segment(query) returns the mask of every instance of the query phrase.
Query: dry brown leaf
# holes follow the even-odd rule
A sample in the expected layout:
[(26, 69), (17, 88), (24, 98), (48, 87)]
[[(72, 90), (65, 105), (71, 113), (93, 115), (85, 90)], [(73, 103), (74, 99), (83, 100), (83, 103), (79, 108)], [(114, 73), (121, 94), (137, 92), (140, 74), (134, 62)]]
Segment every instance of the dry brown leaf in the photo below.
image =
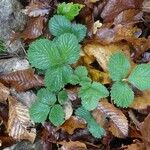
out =
[(146, 12), (150, 13), (150, 1), (148, 0), (144, 0), (142, 9), (145, 13)]
[(68, 133), (69, 134), (73, 134), (76, 129), (81, 128), (85, 128), (86, 127), (86, 123), (82, 120), (77, 117), (73, 116), (71, 117), (67, 120), (66, 120), (64, 124), (60, 127), (61, 129), (62, 130)]
[(148, 106), (150, 106), (150, 91), (144, 91), (143, 90), (142, 95), (138, 96), (135, 97), (133, 102), (131, 106), (130, 107), (138, 110), (142, 109), (140, 110), (145, 109), (147, 109)]
[(21, 34), (20, 32), (18, 36), (24, 40), (33, 39), (34, 39), (42, 35), (43, 33), (44, 23), (46, 22), (46, 18), (44, 17), (40, 17), (32, 18), (32, 17), (28, 19), (26, 26), (23, 32)]
[(87, 148), (85, 144), (78, 141), (71, 141), (69, 142), (62, 142), (62, 146), (63, 145), (60, 149), (59, 147), (59, 150), (87, 150)]
[(134, 143), (136, 144), (132, 144), (130, 145), (126, 148), (123, 150), (145, 150), (144, 143)]
[[(128, 121), (126, 117), (122, 112), (122, 111), (117, 108), (112, 104), (111, 104), (106, 100), (102, 100), (99, 104), (97, 108), (97, 109), (94, 110), (94, 113), (97, 113), (97, 115), (93, 117), (97, 120), (99, 120), (99, 117), (107, 117), (110, 118), (111, 122), (110, 123), (110, 128), (107, 130), (111, 131), (114, 136), (119, 137), (126, 137), (128, 134)], [(101, 115), (102, 113), (102, 116)]]
[(29, 112), (29, 111), (28, 107), (27, 107), (21, 103), (16, 100), (15, 98), (11, 97), (9, 97), (9, 115), (8, 126), (7, 130), (9, 134), (9, 136), (10, 136), (17, 140), (23, 140), (23, 139), (31, 141), (33, 143), (35, 139), (36, 135), (36, 131), (35, 128), (29, 129), (27, 129), (33, 126), (33, 125), (30, 119)]
[(84, 48), (83, 49), (86, 54), (90, 56), (90, 55), (94, 56), (99, 64), (103, 69), (106, 73), (108, 69), (107, 66), (107, 64), (110, 57), (111, 54), (112, 56), (112, 52), (113, 53), (120, 50), (125, 50), (123, 49), (127, 50), (129, 47), (126, 45), (119, 43), (121, 44), (114, 44), (106, 45), (102, 45), (98, 43), (94, 42), (90, 43), (85, 44)]
[(23, 10), (24, 13), (31, 17), (35, 17), (48, 15), (51, 8), (50, 4), (51, 0), (41, 0), (43, 1), (39, 0), (31, 0), (30, 4)]
[(10, 93), (9, 89), (6, 87), (1, 83), (0, 84), (0, 102), (5, 103), (6, 103), (6, 101)]
[(105, 24), (107, 22), (113, 22), (114, 18), (120, 13), (124, 10), (131, 9), (138, 9), (142, 7), (142, 4), (143, 0), (111, 0), (107, 1), (107, 2), (101, 14), (101, 16), (104, 20)]
[(3, 74), (0, 76), (0, 80), (1, 82), (9, 85), (15, 88), (16, 88), (17, 91), (24, 91), (30, 89), (34, 87), (39, 87), (44, 86), (44, 83), (43, 78), (35, 74), (34, 75), (34, 70), (30, 69), (25, 69), (27, 70), (23, 70), (10, 73)]
[(150, 113), (144, 120), (144, 122), (140, 123), (139, 127), (142, 135), (143, 136), (143, 140), (145, 144), (145, 146), (147, 149), (148, 150), (150, 147)]

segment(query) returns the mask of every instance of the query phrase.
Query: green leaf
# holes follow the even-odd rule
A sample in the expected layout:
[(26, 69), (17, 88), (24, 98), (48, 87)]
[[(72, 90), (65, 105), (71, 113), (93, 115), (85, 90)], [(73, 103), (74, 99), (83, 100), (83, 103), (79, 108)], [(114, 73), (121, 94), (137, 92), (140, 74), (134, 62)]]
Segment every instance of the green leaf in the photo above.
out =
[(55, 94), (51, 93), (48, 89), (40, 89), (37, 94), (38, 101), (41, 103), (45, 104), (46, 105), (50, 105), (48, 106), (54, 105), (56, 101), (56, 97)]
[(117, 106), (122, 107), (128, 107), (131, 103), (132, 105), (132, 103), (134, 99), (134, 93), (130, 87), (129, 87), (127, 83), (121, 82), (118, 82), (114, 83), (111, 89), (111, 98)]
[(87, 67), (81, 66), (80, 66), (76, 68), (73, 75), (72, 74), (70, 83), (74, 85), (76, 84), (80, 84), (80, 85), (91, 82), (91, 79), (87, 77), (88, 73), (87, 69), (85, 68)]
[(52, 34), (52, 35), (56, 36), (60, 36), (62, 34), (66, 33), (70, 33), (72, 29), (70, 28), (72, 28), (71, 23), (65, 16), (59, 15), (54, 15), (49, 21), (49, 22), (48, 26), (49, 24), (49, 29)]
[(105, 97), (109, 96), (109, 92), (108, 91), (102, 84), (95, 82), (91, 83), (93, 84), (89, 83), (83, 84), (81, 88), (80, 87), (79, 96), (81, 98), (81, 102), (84, 108), (88, 110), (92, 110), (96, 108), (101, 98), (105, 98)]
[(128, 79), (128, 81), (134, 85), (134, 86), (143, 91), (144, 90), (150, 89), (150, 64), (142, 64), (140, 65), (139, 65), (133, 70)]
[(68, 94), (66, 90), (63, 90), (59, 92), (58, 96), (58, 100), (61, 105), (63, 105), (68, 99)]
[(62, 107), (60, 106), (62, 105), (57, 104), (55, 105), (54, 105), (50, 111), (49, 115), (49, 119), (55, 126), (59, 126), (63, 124), (64, 122), (64, 117), (65, 115)]
[(45, 76), (45, 83), (48, 89), (51, 91), (55, 92), (60, 90), (64, 85), (70, 81), (69, 76), (70, 75), (72, 74), (72, 68), (69, 66), (63, 66), (61, 67), (54, 68), (52, 69), (48, 69)]
[(108, 68), (110, 75), (112, 79), (112, 80), (116, 81), (120, 81), (125, 78), (128, 74), (129, 70), (131, 66), (130, 67), (130, 63), (128, 59), (123, 52), (118, 52), (114, 54), (110, 57), (108, 64)]
[(28, 52), (28, 57), (30, 64), (31, 62), (32, 67), (35, 67), (42, 70), (47, 69), (51, 64), (51, 54), (50, 49), (51, 45), (51, 41), (50, 41), (46, 39), (41, 39), (39, 40), (34, 41), (36, 42), (32, 42), (32, 44), (30, 44)]
[(80, 43), (84, 38), (85, 38), (87, 29), (86, 28), (84, 25), (80, 24), (72, 24), (72, 34), (74, 34), (77, 38)]
[(31, 119), (35, 122), (40, 123), (45, 121), (50, 110), (50, 107), (48, 105), (41, 103), (37, 101), (38, 102), (32, 103), (34, 104), (30, 107), (29, 111)]
[(80, 55), (80, 45), (78, 43), (77, 39), (74, 35), (69, 33), (66, 33), (64, 34), (59, 37), (58, 38), (56, 41), (57, 48), (60, 55), (61, 61), (65, 61), (68, 64), (72, 64), (74, 63), (79, 59)]
[(74, 4), (71, 2), (72, 3), (68, 3), (62, 2), (64, 3), (59, 4), (57, 10), (57, 14), (60, 14), (66, 16), (69, 20), (73, 20), (79, 13), (79, 11), (85, 6), (81, 4)]
[(78, 116), (84, 119), (85, 119), (85, 120), (88, 124), (90, 122), (92, 117), (89, 111), (85, 109), (83, 109), (85, 108), (81, 106), (82, 107), (78, 107), (80, 108), (76, 109), (75, 113), (77, 117)]
[(82, 107), (81, 107), (77, 109), (75, 113), (77, 117), (78, 116), (82, 118), (86, 120), (84, 121), (86, 121), (88, 125), (88, 129), (93, 136), (97, 138), (100, 138), (103, 134), (104, 136), (104, 132), (105, 133), (103, 128), (98, 124), (97, 123), (92, 116), (89, 111), (86, 110)]
[(1, 39), (0, 42), (0, 53), (4, 52), (5, 48), (5, 45), (3, 41)]
[(105, 134), (105, 130), (98, 124), (97, 125), (96, 121), (92, 118), (88, 125), (88, 129), (92, 135), (96, 138), (100, 138)]

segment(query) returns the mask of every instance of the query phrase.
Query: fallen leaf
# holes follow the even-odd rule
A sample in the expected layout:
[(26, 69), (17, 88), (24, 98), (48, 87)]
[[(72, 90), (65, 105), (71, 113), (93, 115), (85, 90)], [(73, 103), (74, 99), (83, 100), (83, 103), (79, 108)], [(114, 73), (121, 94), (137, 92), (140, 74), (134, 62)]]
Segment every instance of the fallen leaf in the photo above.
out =
[(108, 70), (107, 65), (109, 59), (112, 54), (113, 53), (120, 50), (125, 50), (123, 49), (127, 50), (129, 47), (126, 45), (119, 43), (121, 44), (114, 44), (106, 45), (102, 45), (98, 43), (94, 42), (90, 43), (85, 44), (84, 48), (83, 49), (86, 54), (90, 56), (91, 55), (95, 57), (97, 61), (104, 71), (105, 72), (109, 71)]
[[(130, 145), (129, 146), (128, 144), (127, 149), (124, 150), (145, 150), (144, 143), (135, 143)], [(148, 149), (147, 148), (147, 150), (148, 150)]]
[(84, 121), (77, 117), (73, 116), (71, 117), (67, 120), (65, 122), (60, 128), (61, 130), (68, 133), (69, 134), (73, 134), (76, 129), (81, 128), (85, 128), (86, 127), (86, 123)]
[(142, 8), (143, 11), (146, 12), (150, 13), (150, 1), (148, 0), (144, 0)]
[(114, 18), (120, 13), (124, 10), (131, 9), (139, 9), (143, 6), (142, 5), (143, 0), (122, 0), (124, 1), (120, 0), (111, 0), (107, 1), (107, 2), (104, 8), (103, 9), (102, 14), (101, 12), (101, 17), (103, 18), (105, 23), (108, 22), (113, 22)]
[(44, 23), (46, 22), (46, 18), (44, 17), (38, 17), (34, 18), (32, 17), (28, 19), (26, 26), (23, 31), (23, 32), (16, 34), (15, 37), (19, 36), (21, 38), (24, 40), (33, 39), (35, 39), (43, 34)]
[(41, 0), (43, 1), (39, 0), (31, 0), (31, 1), (27, 7), (26, 5), (26, 7), (23, 11), (23, 13), (27, 14), (28, 16), (33, 17), (44, 16), (49, 14), (49, 11), (53, 8), (50, 6), (50, 2), (52, 1), (48, 0), (43, 0), (45, 1)]
[(1, 83), (0, 84), (0, 102), (5, 103), (6, 103), (6, 101), (10, 93), (9, 89), (6, 87)]
[(102, 22), (101, 24), (99, 20), (95, 22), (94, 21), (93, 30), (93, 34), (97, 34), (96, 33), (99, 27), (100, 28), (102, 26)]
[(67, 120), (72, 116), (73, 110), (72, 105), (70, 101), (67, 101), (63, 106), (64, 111), (65, 115), (65, 120)]
[(145, 148), (146, 146), (147, 150), (150, 149), (150, 113), (144, 120), (144, 122), (140, 123), (139, 127), (142, 135), (143, 136), (143, 140), (145, 144)]
[(141, 93), (143, 94), (135, 97), (133, 102), (131, 106), (129, 107), (137, 110), (147, 109), (148, 106), (150, 106), (150, 96), (149, 98), (150, 94), (150, 91), (144, 91)]
[(19, 102), (14, 98), (13, 97), (9, 97), (9, 116), (7, 132), (9, 133), (9, 137), (10, 136), (17, 140), (23, 140), (23, 139), (31, 141), (33, 143), (35, 139), (36, 135), (36, 131), (35, 128), (27, 129), (33, 126), (32, 122), (31, 122), (29, 114), (29, 110), (26, 106)]
[(68, 142), (63, 142), (62, 145), (64, 145), (60, 148), (58, 149), (61, 150), (87, 150), (87, 148), (85, 144), (78, 141), (70, 141)]
[(1, 82), (9, 85), (12, 87), (16, 88), (17, 91), (24, 91), (30, 89), (34, 87), (39, 87), (44, 86), (44, 83), (43, 78), (35, 74), (34, 75), (34, 70), (30, 69), (25, 69), (27, 70), (23, 70), (9, 73), (3, 74), (1, 74), (0, 79)]
[[(111, 124), (109, 121), (110, 125), (110, 129), (109, 127), (108, 129), (114, 136), (122, 138), (128, 136), (128, 121), (126, 117), (122, 112), (122, 111), (117, 108), (112, 104), (111, 104), (106, 100), (102, 100), (99, 104), (97, 108), (98, 109), (95, 109), (93, 113), (97, 113), (96, 117), (94, 114), (94, 118), (99, 122), (99, 117), (108, 117), (111, 121)], [(101, 115), (102, 113), (102, 116)]]

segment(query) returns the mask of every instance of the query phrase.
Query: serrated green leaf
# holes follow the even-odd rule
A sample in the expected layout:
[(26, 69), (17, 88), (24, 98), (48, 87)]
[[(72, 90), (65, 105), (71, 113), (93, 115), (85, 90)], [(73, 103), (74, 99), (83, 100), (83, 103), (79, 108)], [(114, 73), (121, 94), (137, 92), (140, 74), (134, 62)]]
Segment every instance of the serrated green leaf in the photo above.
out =
[(54, 105), (50, 111), (49, 115), (49, 119), (55, 126), (59, 126), (63, 124), (64, 122), (64, 117), (65, 115), (62, 107), (60, 106), (62, 105), (57, 104), (55, 105)]
[(48, 89), (40, 89), (37, 94), (37, 98), (39, 102), (45, 104), (45, 105), (49, 105), (50, 106), (55, 104), (56, 100), (56, 98), (55, 94), (51, 93)]
[(75, 70), (75, 74), (79, 76), (81, 79), (83, 76), (87, 76), (88, 74), (88, 72), (86, 68), (87, 67), (81, 66), (77, 67)]
[(64, 3), (59, 4), (57, 10), (57, 14), (63, 15), (67, 17), (66, 18), (70, 19), (68, 20), (73, 20), (79, 13), (79, 12), (83, 7), (85, 5), (79, 4), (74, 4), (71, 2), (72, 3), (68, 3), (62, 2)]
[(110, 75), (112, 79), (112, 80), (116, 81), (120, 81), (125, 78), (128, 74), (129, 70), (131, 66), (129, 61), (128, 59), (123, 52), (118, 52), (114, 54), (110, 57), (108, 64), (108, 68)]
[(29, 111), (31, 119), (35, 122), (40, 123), (45, 121), (50, 110), (50, 107), (48, 105), (41, 103), (37, 101), (38, 102), (32, 103), (34, 104), (30, 107)]
[(111, 89), (111, 98), (117, 106), (122, 107), (128, 107), (131, 103), (132, 105), (132, 103), (134, 99), (134, 93), (127, 83), (121, 82), (118, 82), (114, 83)]
[(65, 33), (70, 33), (72, 29), (70, 28), (72, 28), (71, 23), (65, 16), (59, 15), (55, 15), (49, 20), (49, 24), (48, 22), (50, 32), (55, 36), (59, 36)]
[(87, 30), (85, 26), (81, 24), (72, 24), (72, 32), (77, 38), (80, 43), (85, 37), (86, 35), (86, 30)]
[(76, 109), (75, 113), (77, 117), (78, 116), (84, 119), (85, 119), (86, 122), (89, 123), (91, 119), (92, 116), (91, 116), (90, 112), (82, 107), (78, 107), (80, 108)]
[(47, 69), (51, 64), (51, 54), (50, 49), (51, 45), (51, 41), (50, 41), (46, 39), (42, 39), (38, 40), (34, 41), (36, 42), (32, 42), (32, 44), (30, 44), (28, 51), (28, 55), (27, 53), (30, 64), (31, 62), (32, 67), (35, 67), (42, 70)]
[(58, 100), (61, 105), (63, 105), (68, 99), (68, 95), (67, 91), (63, 90), (59, 92), (58, 96)]
[(72, 64), (74, 63), (79, 59), (80, 55), (80, 45), (78, 43), (77, 39), (74, 35), (69, 33), (66, 33), (64, 34), (59, 37), (58, 38), (55, 43), (56, 43), (58, 51), (60, 55), (61, 61), (65, 61), (68, 64)]
[(103, 135), (104, 135), (105, 132), (103, 128), (98, 125), (92, 116), (89, 111), (88, 111), (82, 107), (81, 107), (77, 109), (75, 113), (77, 117), (78, 116), (82, 118), (86, 120), (84, 121), (86, 121), (88, 125), (88, 129), (93, 136), (97, 138), (99, 138)]
[(80, 99), (81, 97), (81, 102), (83, 107), (88, 110), (92, 110), (96, 108), (100, 99), (108, 96), (109, 94), (108, 90), (101, 84), (96, 82), (91, 83), (93, 84), (89, 83), (82, 85), (82, 87), (80, 88), (79, 95)]
[(61, 67), (53, 68), (52, 70), (52, 68), (47, 70), (45, 77), (45, 84), (50, 91), (54, 91), (55, 92), (60, 90), (64, 85), (70, 81), (69, 76), (67, 75), (71, 75), (73, 72), (71, 67), (69, 66), (63, 66)]
[(128, 81), (136, 87), (141, 90), (145, 90), (150, 89), (150, 64), (143, 64), (139, 65), (133, 70), (128, 79)]

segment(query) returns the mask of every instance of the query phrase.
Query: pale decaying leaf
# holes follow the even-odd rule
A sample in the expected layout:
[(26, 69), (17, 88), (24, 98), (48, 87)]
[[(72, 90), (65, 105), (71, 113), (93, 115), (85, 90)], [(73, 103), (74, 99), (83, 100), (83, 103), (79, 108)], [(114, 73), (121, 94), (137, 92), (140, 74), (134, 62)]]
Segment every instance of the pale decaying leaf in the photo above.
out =
[(131, 106), (130, 107), (138, 110), (147, 109), (148, 106), (150, 106), (150, 90), (148, 91), (143, 91), (142, 95), (135, 97), (135, 98)]
[(73, 142), (75, 141), (71, 141), (69, 142), (65, 142), (59, 143), (63, 145), (60, 149), (59, 147), (59, 150), (87, 150), (87, 148), (85, 144), (78, 141)]
[(112, 53), (117, 52), (115, 51), (126, 50), (130, 48), (126, 45), (122, 44), (118, 44), (102, 45), (101, 44), (94, 42), (96, 43), (92, 42), (94, 43), (89, 43), (85, 45), (83, 49), (84, 49), (85, 54), (94, 56), (99, 64), (106, 73), (108, 69), (107, 66), (108, 61)]
[(110, 122), (110, 126), (108, 130), (111, 132), (112, 132), (113, 135), (117, 137), (126, 137), (128, 134), (128, 121), (126, 117), (122, 112), (122, 111), (117, 108), (112, 104), (111, 104), (106, 100), (102, 100), (99, 104), (97, 108), (98, 109), (95, 109), (93, 113), (97, 113), (96, 117), (95, 115), (93, 116), (96, 120), (97, 121), (99, 117), (104, 117), (104, 116), (109, 118), (110, 119), (109, 124)]
[(102, 25), (102, 22), (101, 24), (99, 20), (98, 19), (95, 23), (94, 21), (93, 30), (93, 34), (96, 34), (98, 27), (99, 29)]
[(31, 122), (29, 114), (29, 110), (26, 106), (19, 102), (14, 98), (12, 97), (10, 97), (8, 98), (9, 102), (9, 115), (8, 126), (7, 130), (9, 134), (9, 136), (10, 136), (17, 140), (24, 140), (22, 139), (28, 140), (32, 142), (34, 142), (36, 136), (36, 132), (35, 128), (27, 129), (32, 126), (33, 126), (32, 122)]
[(6, 101), (10, 93), (9, 89), (6, 87), (1, 83), (0, 84), (0, 102), (5, 103), (6, 103)]
[(63, 109), (64, 107), (65, 116), (65, 120), (69, 119), (71, 116), (73, 112), (73, 110), (71, 102), (68, 101), (64, 104)]
[(146, 12), (150, 13), (150, 1), (148, 0), (144, 0), (142, 9), (145, 13)]

